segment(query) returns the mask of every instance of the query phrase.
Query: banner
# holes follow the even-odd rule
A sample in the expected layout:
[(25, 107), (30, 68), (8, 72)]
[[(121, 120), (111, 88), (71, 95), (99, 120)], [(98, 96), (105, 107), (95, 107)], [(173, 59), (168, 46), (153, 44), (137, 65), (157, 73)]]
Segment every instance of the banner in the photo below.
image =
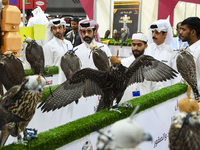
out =
[[(46, 0), (25, 0), (25, 9), (27, 10), (28, 9), (32, 9), (38, 6), (40, 6), (43, 11), (46, 10)], [(9, 5), (13, 5), (17, 6), (20, 10), (23, 9), (23, 0), (9, 0)]]
[(137, 32), (138, 26), (138, 22), (139, 6), (139, 1), (123, 1), (121, 2), (114, 2), (114, 11), (113, 29), (118, 29), (116, 30), (120, 32), (122, 27), (123, 27), (124, 20), (124, 16), (127, 15), (127, 20), (126, 22), (129, 29), (130, 33), (128, 38), (131, 38), (132, 34)]

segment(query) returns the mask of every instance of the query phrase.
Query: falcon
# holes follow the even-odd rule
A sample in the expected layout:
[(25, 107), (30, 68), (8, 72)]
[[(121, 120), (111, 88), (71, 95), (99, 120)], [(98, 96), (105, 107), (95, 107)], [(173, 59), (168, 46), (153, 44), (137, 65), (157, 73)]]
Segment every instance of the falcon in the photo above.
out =
[(16, 136), (20, 137), (20, 133), (25, 131), (25, 129), (32, 118), (35, 112), (36, 107), (38, 103), (41, 99), (43, 92), (43, 88), (45, 85), (45, 79), (40, 75), (35, 75), (31, 76), (27, 76), (24, 81), (21, 85), (17, 85), (13, 87), (9, 90), (1, 97), (0, 102), (1, 105), (14, 115), (16, 115), (25, 120), (26, 121), (21, 121), (17, 123), (16, 122), (12, 122), (5, 124), (2, 128), (0, 136), (0, 146), (4, 145), (9, 135), (16, 137)]
[(116, 42), (114, 43), (119, 42), (119, 30), (118, 32), (115, 28), (113, 31), (113, 35), (112, 35), (115, 41)]
[(176, 116), (172, 124), (171, 125), (169, 132), (169, 146), (170, 150), (199, 150), (200, 148), (200, 112), (193, 112), (195, 111), (188, 113), (182, 112)]
[(15, 115), (10, 112), (5, 108), (1, 105), (0, 106), (0, 131), (4, 125), (10, 122), (16, 122), (25, 121), (25, 120), (16, 115)]
[(60, 63), (61, 68), (65, 75), (68, 81), (71, 77), (72, 77), (74, 73), (80, 70), (80, 60), (76, 54), (75, 55), (74, 51), (67, 51), (61, 58), (61, 65)]
[(126, 28), (121, 28), (121, 42), (120, 46), (122, 47), (129, 35), (129, 28), (128, 27)]
[(104, 39), (107, 39), (108, 38), (110, 34), (110, 30), (108, 30), (105, 32)]
[(31, 67), (31, 69), (35, 72), (33, 73), (38, 74), (43, 73), (44, 69), (44, 57), (43, 48), (39, 45), (37, 44), (35, 40), (33, 40), (30, 38), (26, 37), (25, 42), (27, 42), (28, 43), (26, 49), (26, 53), (25, 51), (27, 61), (30, 63)]
[(187, 48), (184, 48), (180, 50), (176, 60), (177, 68), (178, 71), (186, 82), (190, 85), (193, 91), (195, 98), (198, 102), (200, 102), (199, 98), (199, 94), (197, 85), (196, 68), (195, 63), (193, 57), (189, 52)]
[(108, 57), (106, 53), (100, 48), (103, 46), (101, 46), (98, 48), (96, 47), (92, 49), (92, 53), (93, 61), (98, 70), (104, 71), (108, 71), (108, 70), (110, 66)]
[[(133, 149), (135, 150), (135, 147), (137, 150), (137, 145), (144, 141), (152, 141), (152, 137), (150, 133), (144, 132), (143, 128), (136, 122), (133, 119), (133, 117), (136, 111), (134, 110), (130, 117), (123, 119), (114, 123), (111, 127), (109, 131), (109, 132), (104, 133), (100, 132), (100, 134), (98, 137), (97, 146), (97, 150), (106, 150)], [(138, 108), (137, 106), (136, 109)]]
[(81, 96), (86, 97), (94, 95), (100, 95), (103, 97), (101, 100), (97, 110), (98, 111), (102, 109), (108, 108), (113, 105), (113, 101), (116, 97), (118, 103), (119, 103), (127, 86), (128, 86), (134, 83), (143, 82), (145, 79), (149, 81), (166, 81), (167, 79), (171, 79), (175, 77), (177, 72), (173, 69), (167, 65), (157, 60), (150, 56), (146, 55), (142, 55), (135, 60), (128, 68), (120, 64), (111, 66), (108, 71), (95, 70), (90, 68), (86, 68), (79, 71), (74, 74), (71, 79), (66, 81), (59, 86), (53, 93), (54, 96), (49, 95), (39, 106), (44, 111), (42, 112), (58, 109), (69, 104), (74, 101), (79, 99)]
[(3, 57), (1, 58), (0, 63), (0, 83), (2, 83), (7, 91), (11, 88), (16, 85), (18, 85), (22, 83), (25, 76), (24, 70), (23, 67), (21, 60), (20, 60), (16, 57), (15, 57), (11, 51), (6, 51), (8, 52), (5, 52)]

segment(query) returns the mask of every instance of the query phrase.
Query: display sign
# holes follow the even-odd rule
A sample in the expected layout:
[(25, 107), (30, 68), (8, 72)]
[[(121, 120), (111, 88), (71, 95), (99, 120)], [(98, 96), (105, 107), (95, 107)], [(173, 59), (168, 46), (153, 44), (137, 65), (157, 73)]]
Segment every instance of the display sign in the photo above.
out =
[(14, 5), (18, 7), (19, 9), (20, 5), (19, 0), (9, 0), (9, 5)]
[[(38, 6), (40, 6), (43, 11), (46, 10), (46, 0), (25, 0), (25, 9), (27, 10), (28, 9), (32, 9)], [(9, 5), (13, 5), (17, 6), (20, 10), (23, 8), (23, 0), (9, 0)]]
[[(130, 32), (129, 37), (129, 39), (132, 35), (132, 34), (137, 32), (138, 27), (138, 23), (139, 5), (139, 1), (123, 1), (119, 2), (114, 2), (114, 11), (113, 29), (118, 29), (116, 30), (120, 32), (122, 27), (123, 27), (123, 24), (126, 20), (127, 27), (128, 27)], [(124, 19), (125, 15), (127, 16), (126, 19)]]
[(34, 0), (34, 6), (32, 7), (35, 7), (40, 6), (42, 10), (46, 10), (46, 0)]

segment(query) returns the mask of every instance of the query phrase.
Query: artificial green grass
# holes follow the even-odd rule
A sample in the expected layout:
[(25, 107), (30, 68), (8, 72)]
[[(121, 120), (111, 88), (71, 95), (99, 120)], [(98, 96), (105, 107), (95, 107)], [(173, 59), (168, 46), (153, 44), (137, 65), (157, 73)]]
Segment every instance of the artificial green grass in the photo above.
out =
[[(114, 38), (110, 38), (106, 39), (102, 38), (101, 39), (102, 44), (104, 41), (110, 40), (108, 44), (108, 45), (119, 46), (121, 43), (121, 39), (119, 39), (119, 42), (115, 42)], [(123, 46), (131, 46), (132, 42), (132, 39), (126, 39), (125, 44), (124, 42)], [(177, 37), (179, 35), (174, 34), (173, 37)]]
[[(46, 71), (43, 72), (44, 76), (47, 76), (57, 74), (59, 73), (59, 67), (57, 66), (51, 66), (49, 67), (45, 67), (44, 70)], [(25, 69), (24, 72), (25, 72), (25, 76), (34, 75), (34, 73), (32, 69)]]
[[(117, 113), (119, 112), (112, 112), (106, 109), (102, 110), (101, 111), (83, 118), (74, 121), (47, 131), (39, 133), (38, 135), (38, 139), (36, 140), (32, 140), (28, 145), (28, 147), (21, 145), (13, 145), (13, 144), (2, 147), (0, 150), (20, 150), (24, 149), (31, 150), (53, 150), (83, 137), (93, 132), (94, 131), (90, 128), (94, 125), (98, 126), (99, 129), (103, 128), (112, 124), (117, 121), (127, 117), (129, 116), (137, 105), (140, 105), (139, 111), (136, 113), (138, 113), (161, 103), (178, 96), (186, 92), (188, 87), (184, 84), (175, 84), (177, 85), (170, 86), (159, 90), (154, 93), (153, 92), (134, 99), (128, 101), (129, 104), (130, 102), (133, 106), (133, 108), (119, 108), (119, 110), (123, 113), (121, 114)], [(46, 86), (43, 97), (44, 98), (50, 94), (49, 88), (47, 87)], [(56, 86), (52, 87), (56, 88)]]
[[(103, 41), (110, 40), (108, 44), (108, 45), (119, 46), (121, 43), (121, 39), (119, 39), (119, 42), (114, 42), (116, 41), (112, 38), (108, 38), (108, 39), (101, 38), (101, 42), (103, 43)], [(125, 44), (124, 42), (123, 46), (131, 46), (132, 42), (132, 39), (126, 39)]]

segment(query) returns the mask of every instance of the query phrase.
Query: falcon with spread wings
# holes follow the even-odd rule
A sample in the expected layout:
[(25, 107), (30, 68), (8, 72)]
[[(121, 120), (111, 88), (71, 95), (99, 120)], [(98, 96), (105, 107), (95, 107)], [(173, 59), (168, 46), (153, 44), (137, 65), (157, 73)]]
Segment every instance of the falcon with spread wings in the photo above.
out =
[(120, 64), (111, 66), (108, 71), (95, 70), (90, 68), (86, 68), (79, 71), (74, 74), (71, 79), (66, 81), (59, 86), (53, 93), (53, 94), (48, 96), (39, 106), (44, 111), (42, 112), (58, 109), (69, 104), (74, 101), (79, 99), (81, 96), (86, 97), (94, 95), (100, 95), (103, 97), (100, 102), (97, 111), (110, 107), (113, 103), (113, 101), (116, 97), (118, 103), (119, 103), (127, 86), (128, 86), (134, 83), (141, 82), (145, 79), (149, 81), (166, 81), (167, 79), (171, 79), (175, 77), (177, 72), (173, 69), (167, 65), (157, 60), (150, 56), (143, 55), (138, 58), (127, 68)]

